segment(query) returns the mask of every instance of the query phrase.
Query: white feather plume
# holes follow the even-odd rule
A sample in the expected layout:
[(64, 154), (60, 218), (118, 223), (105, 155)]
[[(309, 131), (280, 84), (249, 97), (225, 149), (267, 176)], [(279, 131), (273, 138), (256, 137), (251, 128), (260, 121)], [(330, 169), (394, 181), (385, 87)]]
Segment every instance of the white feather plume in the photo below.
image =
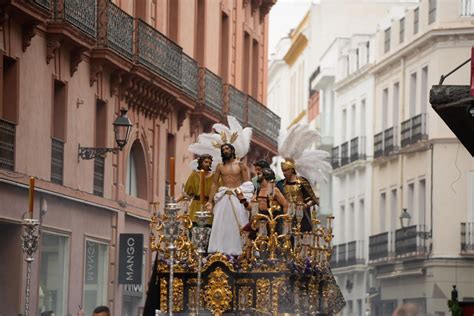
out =
[(227, 116), (227, 120), (229, 125), (229, 129), (231, 134), (237, 132), (238, 137), (233, 144), (236, 150), (236, 156), (240, 158), (244, 157), (248, 152), (250, 148), (250, 144), (252, 133), (252, 128), (248, 127), (244, 129), (242, 127), (236, 118), (232, 116)]
[(297, 173), (309, 180), (311, 184), (322, 181), (327, 181), (327, 176), (332, 169), (330, 164), (326, 160), (330, 155), (325, 151), (314, 149), (308, 149), (321, 140), (320, 139), (320, 135), (318, 131), (306, 124), (298, 124), (293, 126), (287, 131), (281, 131), (278, 140), (278, 152), (281, 158), (274, 160), (292, 159), (295, 164), (295, 168)]
[(234, 146), (236, 155), (239, 158), (243, 158), (249, 152), (252, 133), (252, 129), (248, 127), (247, 128), (243, 128), (235, 117), (229, 116), (227, 117), (229, 128), (223, 124), (219, 123), (214, 124), (213, 127), (215, 133), (204, 133), (199, 136), (197, 142), (188, 146), (188, 150), (196, 155), (209, 154), (213, 156), (214, 160), (220, 162), (221, 160), (220, 145), (224, 144), (220, 134), (224, 134), (229, 143), (234, 133), (237, 133), (237, 137), (232, 144)]
[(311, 128), (305, 124), (298, 124), (291, 127), (286, 135), (283, 139), (280, 139), (279, 148), (279, 153), (282, 157), (286, 158), (290, 158), (294, 160), (298, 159), (302, 154), (304, 150), (313, 144), (319, 141), (320, 137), (319, 132), (315, 129)]
[(323, 160), (329, 157), (329, 153), (321, 150), (311, 149), (306, 149), (303, 153), (295, 162), (295, 166), (296, 172), (309, 180), (313, 184), (316, 182), (327, 181), (327, 176), (332, 169), (331, 165), (327, 161)]

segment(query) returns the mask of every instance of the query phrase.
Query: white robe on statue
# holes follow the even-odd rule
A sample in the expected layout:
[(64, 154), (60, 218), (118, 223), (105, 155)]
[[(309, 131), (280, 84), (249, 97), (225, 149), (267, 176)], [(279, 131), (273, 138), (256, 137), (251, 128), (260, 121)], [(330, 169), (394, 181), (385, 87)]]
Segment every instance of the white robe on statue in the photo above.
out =
[[(240, 202), (235, 193), (231, 194), (227, 194), (228, 190), (234, 192), (235, 188), (220, 187), (214, 197), (215, 204), (214, 208), (212, 228), (209, 241), (208, 252), (213, 253), (218, 252), (229, 255), (238, 255), (242, 254), (242, 247), (243, 247), (240, 230), (249, 223), (248, 212)], [(252, 198), (254, 189), (252, 182), (248, 181), (239, 186), (245, 198), (249, 201)]]

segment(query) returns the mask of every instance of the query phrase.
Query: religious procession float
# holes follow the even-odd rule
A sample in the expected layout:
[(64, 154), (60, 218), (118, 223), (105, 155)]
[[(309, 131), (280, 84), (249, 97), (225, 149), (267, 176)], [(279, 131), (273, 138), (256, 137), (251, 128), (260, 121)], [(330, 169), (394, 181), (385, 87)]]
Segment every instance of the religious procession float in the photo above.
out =
[[(331, 166), (325, 161), (327, 154), (310, 146), (319, 139), (319, 133), (306, 125), (296, 125), (280, 136), (278, 142), (279, 157), (274, 158), (270, 168), (258, 163), (254, 164), (257, 175), (252, 181), (248, 178), (248, 167), (241, 161), (250, 148), (251, 129), (242, 128), (236, 119), (228, 116), (229, 126), (214, 124), (214, 133), (203, 134), (188, 149), (199, 158), (192, 162), (193, 170), (180, 196), (174, 198), (174, 184), (170, 189), (170, 195), (163, 208), (154, 203), (150, 227), (150, 249), (156, 253), (151, 280), (149, 284), (144, 316), (165, 315), (335, 315), (345, 306), (344, 299), (330, 269), (330, 261), (332, 253), (333, 216), (321, 217), (318, 213), (319, 200), (312, 189), (317, 181), (323, 181)], [(174, 160), (170, 162), (170, 183), (174, 183)], [(272, 169), (281, 168), (283, 174), (281, 181)]]

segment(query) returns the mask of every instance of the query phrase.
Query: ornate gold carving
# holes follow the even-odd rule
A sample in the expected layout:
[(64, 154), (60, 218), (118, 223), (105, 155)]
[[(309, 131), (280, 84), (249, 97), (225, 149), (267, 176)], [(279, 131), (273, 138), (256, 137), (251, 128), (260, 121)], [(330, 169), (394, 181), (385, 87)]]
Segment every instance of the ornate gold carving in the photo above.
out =
[(246, 310), (250, 309), (253, 305), (253, 291), (252, 287), (248, 286), (243, 286), (238, 289), (238, 310)]
[(275, 277), (272, 282), (272, 313), (276, 314), (278, 313), (279, 299), (279, 293), (281, 288), (285, 281), (285, 277), (281, 276), (282, 277)]
[(22, 49), (24, 53), (31, 44), (31, 40), (36, 34), (36, 29), (37, 23), (27, 23), (22, 25)]
[(165, 279), (161, 279), (160, 284), (160, 310), (164, 312), (166, 312), (168, 309), (168, 304), (167, 306), (168, 299), (167, 301), (168, 293), (168, 283)]
[(173, 308), (175, 312), (178, 312), (183, 311), (184, 307), (184, 284), (182, 279), (176, 278), (175, 277), (173, 284)]
[(215, 253), (215, 254), (211, 256), (204, 266), (203, 269), (203, 271), (209, 268), (212, 264), (216, 262), (220, 262), (224, 263), (229, 270), (233, 272), (235, 272), (234, 266), (233, 266), (231, 262), (229, 262), (226, 256), (221, 253)]
[[(197, 310), (197, 301), (196, 303), (197, 295), (197, 286), (193, 286), (188, 288), (188, 308), (190, 312), (196, 312)], [(200, 294), (200, 307), (201, 311), (204, 308), (205, 304), (205, 294), (201, 289)]]
[(270, 280), (262, 278), (257, 280), (257, 294), (256, 309), (269, 312), (270, 310)]
[(239, 284), (255, 284), (255, 280), (248, 278), (244, 278), (236, 280), (236, 283)]
[(207, 307), (210, 310), (215, 314), (220, 315), (231, 307), (231, 304), (233, 296), (231, 289), (228, 283), (228, 277), (219, 266), (215, 271), (210, 274), (208, 283), (205, 287), (205, 299)]
[[(182, 279), (175, 278), (173, 282), (173, 310), (178, 312), (184, 310), (184, 284)], [(165, 312), (168, 311), (168, 281), (165, 279), (161, 279), (160, 284), (160, 310)]]

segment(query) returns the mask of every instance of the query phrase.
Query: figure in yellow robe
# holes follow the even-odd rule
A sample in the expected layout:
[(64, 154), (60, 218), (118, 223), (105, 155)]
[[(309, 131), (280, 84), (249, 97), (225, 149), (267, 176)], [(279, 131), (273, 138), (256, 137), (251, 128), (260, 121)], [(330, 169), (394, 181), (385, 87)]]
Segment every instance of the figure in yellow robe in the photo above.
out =
[[(195, 225), (197, 222), (196, 213), (201, 209), (200, 196), (201, 191), (200, 184), (200, 170), (205, 170), (204, 191), (204, 205), (208, 200), (212, 182), (213, 175), (211, 171), (212, 160), (212, 156), (208, 155), (201, 155), (198, 159), (198, 171), (192, 171), (185, 184), (184, 189), (184, 193), (190, 197), (191, 201), (189, 208), (189, 214), (192, 221)], [(212, 225), (212, 218), (210, 218), (207, 224)]]

